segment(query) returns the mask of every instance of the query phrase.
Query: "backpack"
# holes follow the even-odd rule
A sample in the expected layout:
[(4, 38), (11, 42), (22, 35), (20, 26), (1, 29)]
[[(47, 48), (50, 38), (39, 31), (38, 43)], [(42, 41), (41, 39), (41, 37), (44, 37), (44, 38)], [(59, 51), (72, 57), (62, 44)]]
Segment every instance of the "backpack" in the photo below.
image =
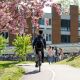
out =
[(38, 38), (36, 39), (35, 48), (38, 49), (42, 49), (44, 46), (43, 38)]

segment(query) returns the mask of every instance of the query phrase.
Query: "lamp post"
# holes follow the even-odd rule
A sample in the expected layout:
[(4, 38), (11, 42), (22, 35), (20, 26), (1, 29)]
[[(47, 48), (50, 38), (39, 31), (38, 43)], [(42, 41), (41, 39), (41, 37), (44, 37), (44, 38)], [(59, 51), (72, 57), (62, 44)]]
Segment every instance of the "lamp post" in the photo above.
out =
[[(32, 25), (33, 29), (32, 27), (33, 31), (32, 29), (33, 33), (32, 31), (33, 35), (33, 41), (35, 37), (35, 27), (32, 23)], [(34, 9), (32, 9), (32, 15), (34, 18)]]

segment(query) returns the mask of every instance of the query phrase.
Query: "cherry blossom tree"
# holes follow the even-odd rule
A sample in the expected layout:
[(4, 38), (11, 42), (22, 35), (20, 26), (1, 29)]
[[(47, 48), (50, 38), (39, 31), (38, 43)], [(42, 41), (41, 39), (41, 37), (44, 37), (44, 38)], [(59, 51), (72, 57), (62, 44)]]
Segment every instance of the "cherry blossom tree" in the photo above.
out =
[[(8, 30), (6, 31), (11, 30), (13, 34), (14, 33), (17, 32), (21, 34), (22, 34), (24, 32), (24, 28), (28, 26), (27, 25), (26, 19), (30, 17), (33, 18), (31, 20), (33, 25), (37, 28), (39, 28), (39, 26), (38, 22), (41, 17), (42, 17), (43, 13), (42, 8), (43, 10), (44, 6), (50, 6), (54, 5), (54, 6), (59, 14), (60, 14), (60, 9), (58, 5), (54, 3), (54, 4), (50, 1), (52, 0), (28, 0), (25, 2), (20, 1), (22, 0), (12, 0), (14, 1), (9, 1), (3, 2), (5, 1), (0, 2), (0, 30), (1, 32), (5, 30)], [(22, 33), (20, 33), (21, 31)]]
[(75, 5), (79, 6), (80, 2), (79, 0), (59, 0), (58, 3), (61, 4), (61, 10), (62, 14), (69, 14), (70, 12), (69, 7), (70, 9), (70, 5)]

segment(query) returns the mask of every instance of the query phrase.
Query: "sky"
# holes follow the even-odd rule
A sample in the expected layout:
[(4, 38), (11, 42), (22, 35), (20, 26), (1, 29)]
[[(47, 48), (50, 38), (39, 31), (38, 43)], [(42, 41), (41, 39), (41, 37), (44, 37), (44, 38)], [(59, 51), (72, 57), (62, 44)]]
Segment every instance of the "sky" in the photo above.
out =
[(44, 13), (51, 13), (51, 7), (44, 7), (43, 9)]

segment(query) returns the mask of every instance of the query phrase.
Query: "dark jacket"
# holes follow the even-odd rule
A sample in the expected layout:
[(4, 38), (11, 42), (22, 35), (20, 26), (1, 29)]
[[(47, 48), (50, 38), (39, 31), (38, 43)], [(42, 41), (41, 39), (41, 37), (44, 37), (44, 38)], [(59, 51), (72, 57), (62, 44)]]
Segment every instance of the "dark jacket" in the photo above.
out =
[(35, 38), (33, 42), (33, 50), (35, 46), (35, 44), (38, 38), (42, 38), (43, 39), (44, 47), (42, 47), (46, 49), (46, 42), (45, 38), (44, 38), (40, 35), (39, 35), (36, 37)]

